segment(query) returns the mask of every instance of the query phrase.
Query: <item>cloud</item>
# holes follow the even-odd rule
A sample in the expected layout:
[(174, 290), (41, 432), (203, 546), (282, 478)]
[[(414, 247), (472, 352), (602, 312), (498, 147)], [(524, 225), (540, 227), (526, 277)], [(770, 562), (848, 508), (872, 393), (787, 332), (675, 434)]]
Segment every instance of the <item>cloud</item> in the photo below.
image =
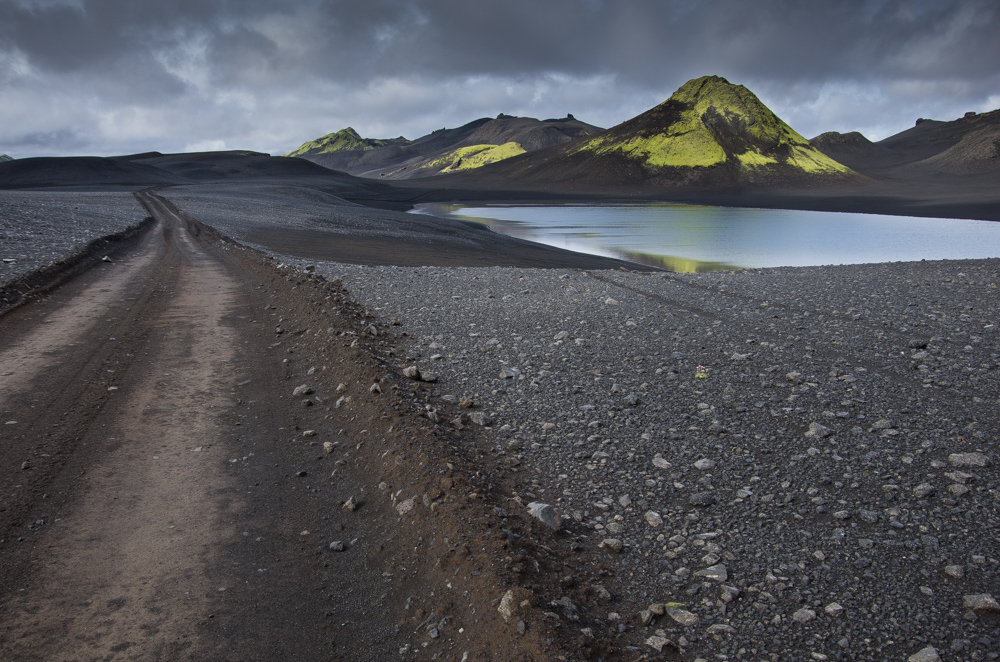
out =
[(367, 136), (414, 136), (501, 112), (542, 117), (573, 115), (602, 127), (616, 124), (658, 103), (689, 78), (714, 73), (748, 86), (806, 137), (828, 130), (859, 130), (876, 139), (906, 128), (919, 116), (953, 119), (967, 110), (993, 109), (1000, 82), (1000, 9), (991, 0), (843, 0), (829, 3), (795, 0), (508, 0), (500, 4), (459, 0), (286, 0), (176, 0), (166, 3), (125, 0), (0, 0), (0, 150), (17, 156), (78, 153), (110, 154), (153, 149), (168, 151), (213, 144), (283, 153), (310, 138), (351, 125)]

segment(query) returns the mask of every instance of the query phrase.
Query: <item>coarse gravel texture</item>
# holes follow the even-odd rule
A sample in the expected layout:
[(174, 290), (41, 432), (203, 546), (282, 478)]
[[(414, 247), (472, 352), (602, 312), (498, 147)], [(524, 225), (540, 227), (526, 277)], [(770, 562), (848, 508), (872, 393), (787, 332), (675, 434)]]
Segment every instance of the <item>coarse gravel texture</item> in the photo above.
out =
[(19, 277), (64, 258), (93, 240), (117, 233), (139, 224), (148, 215), (130, 192), (75, 192), (0, 191), (0, 283)]
[(686, 659), (763, 659), (902, 660), (930, 645), (959, 659), (998, 659), (997, 614), (965, 607), (965, 595), (1000, 594), (1000, 486), (995, 449), (1000, 423), (1000, 350), (998, 338), (1000, 259), (794, 268), (695, 274), (484, 268), (410, 268), (311, 263), (319, 275), (340, 279), (355, 298), (388, 324), (393, 318), (413, 337), (398, 365), (435, 373), (440, 404), (466, 397), (477, 403), (466, 423), (482, 422), (498, 475), (510, 476), (517, 499), (553, 504), (566, 523), (547, 545), (574, 538), (593, 550), (608, 538), (606, 566), (610, 571), (592, 604), (576, 605), (591, 614), (590, 630), (636, 653), (681, 648)]

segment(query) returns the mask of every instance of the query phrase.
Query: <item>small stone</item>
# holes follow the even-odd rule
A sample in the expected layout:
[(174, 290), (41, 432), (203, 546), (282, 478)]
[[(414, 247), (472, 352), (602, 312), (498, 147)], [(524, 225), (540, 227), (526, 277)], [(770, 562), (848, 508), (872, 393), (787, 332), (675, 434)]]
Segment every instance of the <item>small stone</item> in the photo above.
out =
[(716, 461), (706, 458), (702, 458), (694, 463), (696, 469), (704, 471), (712, 469), (716, 466)]
[(832, 602), (825, 606), (824, 610), (827, 615), (831, 617), (837, 617), (841, 615), (845, 610), (843, 606), (836, 602)]
[(806, 623), (816, 619), (817, 616), (815, 611), (807, 608), (802, 608), (792, 614), (792, 619), (799, 623)]
[(967, 466), (983, 468), (988, 466), (992, 463), (986, 455), (979, 453), (955, 453), (949, 455), (948, 459), (952, 466), (958, 467)]
[(654, 603), (649, 605), (648, 609), (653, 615), (658, 616), (662, 616), (666, 613), (666, 609), (664, 603)]
[(700, 493), (696, 493), (689, 497), (689, 503), (694, 506), (701, 507), (706, 507), (715, 504), (716, 500), (714, 495), (710, 492), (702, 492)]
[(472, 408), (476, 405), (473, 400), (467, 397), (460, 397), (458, 401), (459, 408), (468, 409)]
[(817, 422), (811, 422), (808, 430), (805, 434), (806, 437), (820, 439), (828, 437), (833, 434), (833, 431), (829, 428)]
[(640, 620), (643, 625), (649, 625), (653, 621), (654, 615), (651, 610), (640, 610), (639, 615)]
[(621, 553), (624, 548), (624, 544), (620, 539), (610, 538), (606, 538), (598, 545), (602, 548), (610, 552), (617, 554)]
[(833, 518), (840, 520), (845, 520), (851, 518), (851, 512), (847, 510), (841, 510), (833, 513)]
[(1000, 603), (990, 594), (983, 594), (967, 595), (963, 596), (963, 606), (967, 609), (979, 612), (1000, 612)]
[(907, 658), (907, 662), (941, 662), (941, 659), (936, 649), (932, 646), (928, 646)]
[(509, 623), (516, 613), (516, 600), (514, 590), (512, 589), (506, 592), (502, 597), (499, 605), (497, 609), (504, 621), (504, 622)]
[(631, 499), (628, 495), (624, 495), (618, 498), (619, 505), (624, 508), (628, 508), (632, 503)]
[(663, 458), (661, 457), (653, 457), (652, 463), (656, 468), (663, 469), (667, 469), (672, 468), (672, 464)]
[(422, 370), (420, 377), (421, 381), (428, 383), (434, 383), (438, 381), (438, 377), (436, 373), (428, 372), (423, 372)]
[(561, 525), (561, 521), (560, 517), (556, 511), (551, 505), (537, 502), (528, 503), (528, 510), (530, 515), (547, 526), (555, 530), (559, 529)]
[(20, 467), (21, 470), (28, 470), (32, 467), (31, 466), (29, 461), (23, 461)]
[(396, 509), (399, 515), (404, 515), (408, 513), (413, 510), (416, 501), (415, 497), (411, 497), (396, 505)]
[(358, 504), (352, 495), (345, 503), (344, 501), (343, 508), (348, 511), (352, 512), (356, 510), (359, 504)]
[(965, 577), (965, 570), (964, 566), (960, 565), (947, 565), (944, 569), (944, 573), (948, 576), (955, 579), (961, 579)]
[(698, 624), (700, 620), (698, 616), (691, 612), (677, 607), (667, 607), (666, 612), (673, 620), (682, 625), (688, 627), (694, 626)]
[(499, 374), (499, 379), (515, 379), (521, 375), (520, 370), (508, 366), (504, 366), (501, 370)]
[(659, 652), (662, 652), (662, 650), (665, 646), (672, 645), (671, 641), (665, 637), (658, 635), (653, 635), (645, 640), (646, 645), (647, 645)]
[(733, 627), (729, 625), (725, 624), (714, 624), (707, 628), (707, 633), (711, 635), (720, 634), (734, 634), (738, 631)]
[(721, 583), (728, 580), (728, 572), (726, 566), (723, 564), (717, 564), (696, 572), (695, 572), (693, 576), (700, 577)]
[(652, 511), (647, 511), (644, 515), (645, 520), (649, 526), (656, 528), (663, 524), (663, 520), (659, 513)]
[(415, 366), (409, 366), (404, 368), (402, 372), (403, 376), (413, 380), (420, 380), (420, 371), (418, 367), (414, 365)]
[(929, 483), (922, 483), (913, 489), (913, 494), (918, 498), (925, 498), (933, 494), (937, 490), (934, 486)]
[(609, 297), (604, 300), (605, 305), (618, 305), (619, 303), (618, 301), (610, 297)]
[(292, 393), (293, 397), (301, 397), (313, 393), (313, 389), (309, 386), (304, 384), (295, 388)]
[(302, 436), (305, 437), (313, 437), (317, 434), (315, 430), (306, 430), (302, 432)]
[(323, 450), (325, 454), (331, 454), (335, 448), (335, 444), (329, 441), (325, 441), (323, 444)]
[(480, 412), (473, 412), (469, 414), (469, 420), (473, 423), (480, 426), (487, 426), (491, 424), (491, 419), (484, 412), (478, 411)]
[(337, 552), (341, 552), (345, 551), (346, 547), (344, 541), (334, 541), (329, 544), (329, 550)]

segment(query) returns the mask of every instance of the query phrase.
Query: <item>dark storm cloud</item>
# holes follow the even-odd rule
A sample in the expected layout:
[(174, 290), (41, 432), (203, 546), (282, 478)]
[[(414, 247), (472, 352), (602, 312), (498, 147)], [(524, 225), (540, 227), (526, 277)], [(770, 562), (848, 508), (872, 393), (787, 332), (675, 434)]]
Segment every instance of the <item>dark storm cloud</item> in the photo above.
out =
[(992, 0), (852, 0), (833, 2), (794, 0), (512, 0), (481, 2), (466, 0), (290, 0), (286, 2), (206, 0), (0, 0), (0, 78), (5, 100), (0, 107), (0, 151), (35, 143), (43, 153), (46, 134), (53, 152), (69, 149), (103, 153), (135, 149), (222, 146), (280, 150), (347, 124), (383, 135), (416, 134), (500, 111), (551, 116), (571, 112), (593, 123), (611, 125), (660, 101), (688, 78), (713, 73), (747, 85), (807, 136), (828, 129), (863, 129), (881, 138), (917, 117), (999, 106), (1000, 10)]

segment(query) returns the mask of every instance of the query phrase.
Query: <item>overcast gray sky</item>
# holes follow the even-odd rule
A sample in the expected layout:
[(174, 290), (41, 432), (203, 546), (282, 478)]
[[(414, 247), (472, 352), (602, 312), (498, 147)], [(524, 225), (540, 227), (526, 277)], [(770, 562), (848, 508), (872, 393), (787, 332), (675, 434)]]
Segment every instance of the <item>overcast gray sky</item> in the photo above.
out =
[(500, 112), (543, 119), (573, 113), (578, 119), (607, 128), (660, 103), (688, 79), (713, 73), (750, 88), (773, 110), (807, 138), (828, 130), (858, 130), (876, 140), (910, 127), (917, 117), (951, 120), (970, 110), (982, 112), (1000, 107), (1000, 2), (993, 0), (36, 0), (0, 0), (0, 151), (16, 157), (242, 148), (283, 154), (307, 140), (350, 125), (367, 137), (417, 136)]

